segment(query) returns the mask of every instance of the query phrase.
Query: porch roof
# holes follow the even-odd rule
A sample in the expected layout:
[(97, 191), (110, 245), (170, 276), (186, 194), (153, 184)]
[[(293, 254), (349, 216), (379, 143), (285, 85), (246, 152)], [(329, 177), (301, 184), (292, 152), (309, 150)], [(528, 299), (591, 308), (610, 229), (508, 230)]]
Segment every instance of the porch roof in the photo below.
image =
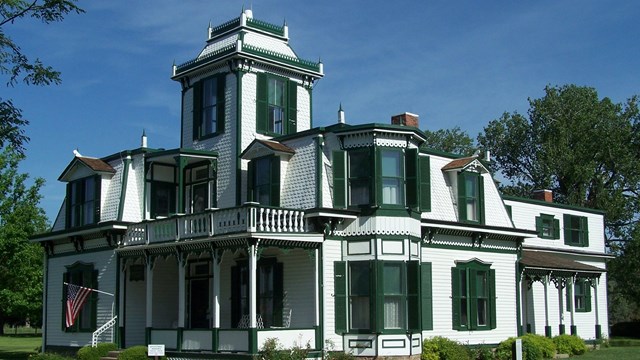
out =
[(527, 250), (523, 250), (520, 264), (524, 266), (525, 270), (529, 269), (553, 271), (564, 271), (588, 273), (601, 273), (606, 272), (606, 269), (600, 268), (563, 257), (559, 255), (548, 252)]

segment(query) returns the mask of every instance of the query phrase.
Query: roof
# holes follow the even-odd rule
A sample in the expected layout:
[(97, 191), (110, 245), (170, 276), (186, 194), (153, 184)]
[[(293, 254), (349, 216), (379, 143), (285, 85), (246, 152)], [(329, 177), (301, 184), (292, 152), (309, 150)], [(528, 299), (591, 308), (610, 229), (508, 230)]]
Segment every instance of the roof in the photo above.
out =
[(241, 158), (249, 160), (259, 157), (273, 154), (276, 155), (294, 155), (295, 151), (287, 146), (278, 142), (271, 140), (263, 140), (255, 139), (252, 143), (248, 145), (246, 149), (241, 153)]
[(91, 171), (95, 173), (108, 174), (115, 174), (116, 170), (110, 165), (101, 159), (89, 157), (79, 156), (75, 156), (73, 160), (69, 164), (58, 178), (59, 181), (66, 181), (70, 180), (67, 178), (71, 173), (73, 169), (81, 165), (87, 167)]
[(600, 273), (607, 271), (604, 269), (589, 265), (565, 258), (559, 255), (547, 252), (539, 251), (523, 250), (520, 262), (525, 268), (531, 268), (549, 270), (555, 270), (579, 272), (596, 272)]
[(458, 159), (456, 159), (450, 162), (442, 168), (443, 171), (459, 169), (465, 168), (466, 167), (478, 159), (475, 155), (471, 157), (467, 157)]

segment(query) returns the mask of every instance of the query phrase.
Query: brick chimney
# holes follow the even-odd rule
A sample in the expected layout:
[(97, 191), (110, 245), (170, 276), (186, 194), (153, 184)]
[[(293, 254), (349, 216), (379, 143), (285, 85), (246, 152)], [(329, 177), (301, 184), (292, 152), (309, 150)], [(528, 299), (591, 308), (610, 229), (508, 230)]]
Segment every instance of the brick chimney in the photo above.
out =
[(395, 125), (410, 126), (414, 127), (419, 128), (419, 115), (406, 112), (405, 113), (397, 115), (391, 117), (391, 124)]
[(550, 190), (545, 189), (543, 190), (534, 190), (533, 195), (533, 199), (546, 202), (552, 203), (553, 201), (553, 192)]

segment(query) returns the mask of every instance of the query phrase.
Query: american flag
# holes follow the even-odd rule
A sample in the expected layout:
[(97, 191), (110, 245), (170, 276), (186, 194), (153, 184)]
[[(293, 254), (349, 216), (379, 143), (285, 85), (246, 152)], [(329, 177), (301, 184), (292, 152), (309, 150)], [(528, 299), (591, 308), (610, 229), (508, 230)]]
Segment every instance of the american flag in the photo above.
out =
[(67, 290), (66, 313), (66, 326), (71, 327), (74, 323), (77, 316), (88, 297), (92, 290), (92, 289), (72, 284), (67, 284)]

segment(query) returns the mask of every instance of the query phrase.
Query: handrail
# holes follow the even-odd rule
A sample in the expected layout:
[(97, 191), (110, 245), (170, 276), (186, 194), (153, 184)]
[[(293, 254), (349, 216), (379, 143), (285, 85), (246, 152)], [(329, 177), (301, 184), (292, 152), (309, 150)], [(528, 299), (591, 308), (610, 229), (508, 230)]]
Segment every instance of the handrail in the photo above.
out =
[(93, 347), (97, 347), (98, 337), (99, 336), (107, 330), (112, 327), (116, 324), (117, 315), (114, 317), (99, 328), (95, 331), (93, 332), (92, 337), (92, 341), (91, 346)]

